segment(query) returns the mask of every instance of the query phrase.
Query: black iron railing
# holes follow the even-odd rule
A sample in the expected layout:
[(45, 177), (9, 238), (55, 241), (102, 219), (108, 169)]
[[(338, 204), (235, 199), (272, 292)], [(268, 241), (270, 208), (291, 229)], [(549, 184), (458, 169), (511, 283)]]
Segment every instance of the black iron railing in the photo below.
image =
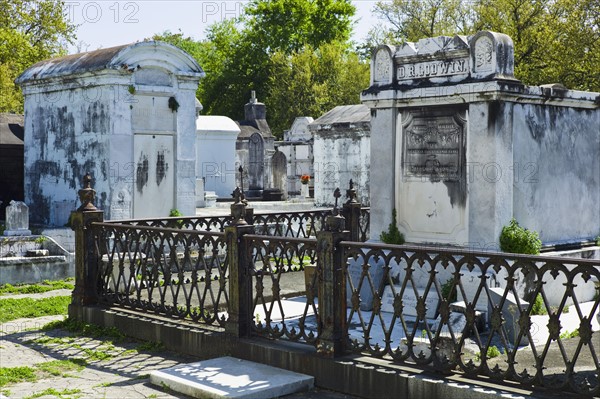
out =
[(457, 372), (472, 376), (485, 376), (500, 381), (513, 381), (525, 385), (572, 391), (587, 395), (600, 393), (600, 363), (598, 357), (600, 342), (599, 297), (600, 261), (569, 258), (526, 256), (498, 253), (474, 252), (454, 249), (366, 244), (351, 242), (340, 242), (346, 263), (347, 298), (348, 350), (388, 358), (398, 362), (416, 364), (444, 372)]
[[(284, 237), (305, 238), (315, 238), (317, 233), (324, 229), (326, 216), (331, 215), (331, 209), (323, 209), (319, 210), (294, 211), (286, 212), (263, 212), (248, 215), (246, 219), (248, 223), (255, 226), (255, 234)], [(122, 220), (114, 221), (114, 223), (136, 226), (141, 226), (206, 231), (216, 231), (223, 232), (226, 226), (232, 224), (234, 218), (230, 215), (217, 216), (172, 217)], [(365, 241), (369, 238), (370, 208), (359, 208), (360, 212), (356, 224), (357, 235), (360, 241)]]
[(201, 323), (221, 326), (225, 324), (229, 300), (227, 283), (228, 263), (224, 233), (108, 223), (94, 223), (92, 228), (96, 243), (98, 282), (98, 299), (100, 303), (146, 312), (159, 314), (178, 319), (187, 319)]
[(77, 267), (73, 306), (85, 306), (97, 303), (209, 325), (239, 337), (264, 337), (274, 340), (288, 340), (313, 345), (319, 355), (329, 357), (357, 353), (445, 373), (456, 373), (524, 386), (575, 392), (587, 396), (600, 395), (600, 318), (600, 260), (519, 255), (421, 246), (400, 246), (358, 242), (367, 237), (368, 213), (355, 203), (344, 204), (345, 221), (337, 207), (332, 211), (272, 213), (249, 217), (243, 213), (245, 203), (236, 202), (236, 218), (175, 218), (102, 223), (101, 210), (74, 212), (71, 219), (77, 236)]
[(254, 315), (253, 332), (259, 335), (274, 339), (283, 338), (294, 341), (314, 342), (317, 334), (316, 327), (317, 306), (316, 301), (316, 255), (316, 239), (308, 239), (265, 237), (261, 235), (244, 235), (243, 240), (243, 247), (247, 253), (247, 266), (254, 288), (252, 298), (252, 315)]

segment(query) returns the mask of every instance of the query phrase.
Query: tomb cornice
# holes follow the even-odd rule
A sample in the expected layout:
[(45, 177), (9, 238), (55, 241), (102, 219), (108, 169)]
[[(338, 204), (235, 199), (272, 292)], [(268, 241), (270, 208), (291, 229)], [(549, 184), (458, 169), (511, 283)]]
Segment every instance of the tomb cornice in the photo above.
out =
[(75, 76), (67, 77), (60, 76), (37, 80), (33, 80), (26, 82), (21, 85), (24, 94), (46, 93), (56, 91), (70, 90), (84, 88), (84, 89), (108, 85), (115, 86), (131, 84), (131, 78), (130, 74), (124, 74), (119, 71), (113, 70), (105, 70), (100, 72), (90, 72)]
[(516, 84), (512, 81), (507, 82), (499, 81), (489, 81), (455, 85), (435, 86), (416, 88), (408, 90), (386, 90), (375, 93), (364, 92), (361, 96), (361, 101), (371, 108), (383, 108), (398, 107), (444, 105), (475, 103), (487, 101), (501, 101), (525, 104), (540, 104), (564, 107), (571, 107), (587, 109), (596, 109), (600, 107), (600, 97), (598, 93), (568, 90), (554, 90), (539, 86), (525, 86), (521, 84)]

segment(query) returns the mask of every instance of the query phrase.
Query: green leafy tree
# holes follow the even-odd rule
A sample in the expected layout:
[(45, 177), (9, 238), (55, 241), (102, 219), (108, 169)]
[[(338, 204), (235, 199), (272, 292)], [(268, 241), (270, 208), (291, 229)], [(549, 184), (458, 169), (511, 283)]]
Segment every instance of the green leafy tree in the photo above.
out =
[(252, 0), (245, 10), (247, 17), (248, 34), (252, 36), (254, 42), (258, 43), (268, 52), (282, 51), (287, 54), (299, 51), (306, 45), (318, 48), (321, 44), (339, 41), (346, 41), (350, 38), (352, 17), (355, 12), (355, 7), (347, 0)]
[(271, 127), (273, 131), (280, 132), (290, 127), (295, 117), (303, 115), (319, 116), (338, 105), (355, 104), (360, 102), (359, 96), (362, 89), (367, 88), (369, 81), (369, 64), (361, 61), (356, 53), (352, 52), (346, 44), (337, 42), (324, 44), (317, 49), (307, 46), (297, 52), (287, 55), (281, 51), (275, 53), (271, 58), (271, 66), (269, 78), (268, 95), (266, 101), (271, 119)]
[[(351, 20), (355, 10), (348, 0), (252, 0), (239, 19), (224, 20), (209, 26), (206, 39), (198, 42), (179, 34), (167, 32), (154, 36), (153, 39), (167, 41), (187, 51), (196, 59), (206, 72), (206, 77), (201, 81), (198, 96), (204, 107), (204, 113), (225, 115), (238, 120), (243, 118), (243, 105), (248, 101), (251, 90), (255, 90), (259, 99), (268, 106), (267, 118), (274, 133), (281, 136), (283, 129), (289, 128), (293, 116), (308, 115), (321, 116), (325, 104), (335, 105), (358, 102), (360, 92), (369, 83), (363, 79), (368, 73), (368, 68), (350, 55), (347, 49), (351, 30)], [(298, 70), (301, 64), (311, 69), (303, 91), (299, 84), (288, 87), (290, 74), (301, 74)], [(311, 88), (317, 91), (318, 102), (307, 101), (303, 98)], [(351, 77), (337, 62), (361, 76)], [(285, 113), (282, 105), (292, 105), (292, 109)], [(310, 62), (327, 63), (327, 69), (315, 64)], [(329, 89), (339, 89), (340, 93), (325, 93)], [(330, 57), (340, 57), (334, 62)], [(353, 91), (353, 96), (348, 95), (348, 91)]]
[(388, 28), (379, 27), (371, 32), (366, 42), (362, 47), (363, 52), (381, 42), (398, 43), (405, 41), (415, 41), (421, 38), (441, 35), (472, 34), (480, 30), (490, 30), (507, 34), (514, 41), (515, 61), (515, 76), (525, 84), (534, 85), (550, 83), (560, 83), (571, 89), (600, 91), (600, 4), (599, 0), (558, 0), (550, 2), (545, 0), (477, 0), (473, 2), (464, 0), (393, 0), (393, 2), (378, 2), (373, 12), (389, 24)]
[(373, 10), (379, 17), (389, 23), (393, 28), (384, 30), (377, 26), (373, 33), (381, 37), (387, 37), (397, 42), (406, 41), (416, 41), (422, 38), (445, 35), (461, 34), (470, 31), (473, 16), (469, 4), (460, 0), (395, 0), (391, 2), (378, 2)]
[(72, 43), (75, 38), (75, 32), (76, 26), (68, 21), (66, 17), (66, 7), (64, 1), (46, 0), (12, 0), (4, 3), (0, 9), (0, 93), (0, 112), (23, 112), (23, 100), (20, 90), (14, 83), (14, 79), (28, 67), (41, 60), (57, 55), (65, 54), (66, 43)]

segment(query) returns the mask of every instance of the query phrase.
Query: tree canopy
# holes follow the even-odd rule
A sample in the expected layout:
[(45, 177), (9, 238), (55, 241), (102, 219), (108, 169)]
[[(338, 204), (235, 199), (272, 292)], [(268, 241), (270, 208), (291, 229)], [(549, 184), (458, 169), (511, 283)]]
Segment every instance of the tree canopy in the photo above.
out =
[(472, 34), (480, 30), (490, 30), (507, 34), (513, 39), (515, 54), (515, 76), (526, 84), (562, 83), (569, 88), (583, 90), (600, 91), (600, 2), (596, 0), (556, 0), (551, 2), (544, 0), (394, 0), (390, 2), (379, 2), (373, 11), (390, 26), (372, 30), (368, 40), (369, 46), (382, 41), (399, 43), (406, 41), (416, 41), (424, 37), (459, 34)]
[(71, 43), (75, 38), (75, 26), (68, 21), (66, 17), (64, 2), (52, 0), (12, 0), (0, 6), (0, 90), (3, 94), (0, 98), (0, 112), (23, 112), (23, 99), (20, 90), (14, 83), (14, 79), (29, 66), (41, 60), (57, 55), (64, 54), (67, 43)]
[(358, 103), (360, 91), (368, 86), (369, 67), (354, 54), (349, 41), (355, 9), (348, 0), (252, 0), (240, 18), (221, 21), (210, 25), (206, 32), (206, 39), (198, 41), (168, 32), (156, 35), (152, 39), (167, 41), (189, 52), (205, 70), (207, 76), (201, 81), (198, 96), (204, 107), (204, 113), (225, 115), (238, 120), (243, 118), (243, 106), (249, 99), (251, 90), (255, 90), (259, 99), (267, 105), (267, 118), (273, 132), (279, 137), (290, 126), (295, 116), (312, 116), (317, 117), (335, 105)]

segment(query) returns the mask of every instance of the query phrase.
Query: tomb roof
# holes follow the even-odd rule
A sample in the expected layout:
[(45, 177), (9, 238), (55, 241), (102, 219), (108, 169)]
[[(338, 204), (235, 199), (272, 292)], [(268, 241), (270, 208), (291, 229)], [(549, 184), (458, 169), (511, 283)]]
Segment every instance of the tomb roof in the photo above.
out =
[(196, 74), (204, 77), (204, 71), (190, 55), (174, 46), (164, 42), (148, 41), (144, 42), (133, 43), (87, 52), (52, 58), (38, 62), (27, 69), (16, 79), (16, 84), (23, 84), (35, 81), (99, 71), (107, 69), (118, 70), (125, 72), (132, 72), (137, 69), (147, 66), (159, 66), (167, 69)]
[(343, 126), (350, 124), (370, 124), (371, 115), (368, 107), (362, 104), (357, 104), (355, 105), (349, 105), (337, 106), (324, 114), (313, 122), (308, 125), (310, 130), (319, 130), (327, 126), (335, 127), (336, 125)]
[(240, 127), (231, 119), (225, 116), (216, 116), (200, 115), (196, 120), (196, 131), (217, 132), (233, 132), (240, 133)]

